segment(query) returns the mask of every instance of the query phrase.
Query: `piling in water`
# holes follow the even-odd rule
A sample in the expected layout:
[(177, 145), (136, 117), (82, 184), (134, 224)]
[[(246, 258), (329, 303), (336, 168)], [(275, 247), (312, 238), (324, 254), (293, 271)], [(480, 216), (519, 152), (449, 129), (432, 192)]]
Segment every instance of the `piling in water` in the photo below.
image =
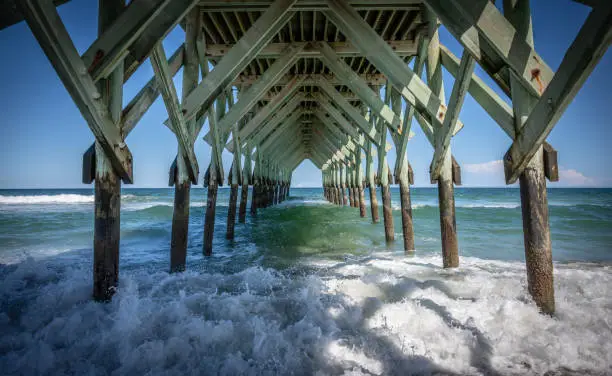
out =
[(213, 180), (208, 186), (207, 206), (206, 209), (204, 227), (204, 231), (203, 252), (206, 257), (212, 255), (212, 248), (214, 232), (215, 216), (216, 206), (218, 187), (218, 183), (213, 179)]
[(401, 205), (402, 223), (402, 227), (404, 243), (404, 249), (406, 252), (415, 251), (413, 223), (411, 203), (410, 190), (409, 182), (405, 179), (400, 179), (400, 195)]
[(230, 193), (228, 210), (227, 221), (226, 239), (230, 240), (234, 239), (235, 222), (236, 212), (236, 207), (238, 195), (238, 185), (233, 183), (230, 187)]
[(375, 186), (371, 185), (370, 184), (369, 190), (370, 196), (371, 210), (372, 222), (374, 223), (378, 223), (379, 221), (379, 214), (378, 203), (377, 199)]
[(239, 223), (245, 223), (246, 221), (246, 216), (248, 197), (248, 183), (243, 183), (241, 189), (241, 198), (239, 208), (239, 212), (238, 219)]
[(366, 214), (365, 197), (364, 190), (362, 186), (361, 185), (358, 189), (359, 200), (360, 216), (360, 217), (365, 218)]
[(180, 182), (178, 180), (175, 184), (174, 207), (172, 222), (171, 247), (170, 254), (170, 272), (180, 272), (185, 270), (188, 234), (190, 206), (190, 193), (191, 183), (189, 180)]
[(394, 229), (392, 209), (390, 186), (387, 184), (381, 185), (381, 189), (383, 205), (384, 226), (385, 230), (385, 239), (387, 243), (394, 241)]
[(98, 301), (106, 301), (110, 300), (118, 283), (119, 265), (120, 221), (120, 200), (121, 194), (119, 177), (113, 172), (109, 170), (107, 174), (97, 174), (95, 181), (95, 208), (94, 231), (94, 275), (93, 298)]
[(542, 153), (541, 148), (519, 178), (526, 262), (528, 289), (535, 302), (543, 313), (553, 314), (555, 310), (552, 252), (549, 221), (546, 182), (542, 162)]

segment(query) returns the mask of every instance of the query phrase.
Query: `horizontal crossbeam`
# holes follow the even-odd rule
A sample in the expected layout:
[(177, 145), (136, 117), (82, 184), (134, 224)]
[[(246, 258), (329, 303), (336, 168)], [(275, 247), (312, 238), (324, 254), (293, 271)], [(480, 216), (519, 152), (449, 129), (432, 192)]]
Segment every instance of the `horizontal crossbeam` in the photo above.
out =
[[(289, 46), (301, 47), (298, 57), (320, 57), (320, 51), (311, 42), (294, 42), (292, 43), (270, 43), (258, 53), (257, 58), (274, 59), (279, 58)], [(329, 45), (339, 57), (353, 57), (364, 56), (359, 49), (358, 49), (349, 42), (330, 42)], [(413, 56), (416, 52), (416, 47), (414, 41), (410, 40), (402, 41), (386, 41), (398, 56)], [(206, 56), (212, 59), (218, 58), (226, 55), (235, 44), (210, 44), (206, 46)]]

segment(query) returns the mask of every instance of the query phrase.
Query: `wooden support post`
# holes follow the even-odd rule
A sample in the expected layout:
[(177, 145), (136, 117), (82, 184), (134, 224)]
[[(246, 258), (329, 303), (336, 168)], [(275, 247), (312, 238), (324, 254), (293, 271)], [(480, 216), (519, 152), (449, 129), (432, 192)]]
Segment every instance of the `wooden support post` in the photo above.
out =
[(355, 207), (355, 200), (352, 183), (351, 179), (352, 173), (352, 167), (349, 165), (347, 165), (346, 170), (346, 176), (345, 181), (346, 189), (348, 189), (349, 205), (351, 207)]
[[(369, 194), (370, 198), (371, 210), (372, 222), (375, 223), (379, 222), (379, 214), (378, 203), (376, 193), (376, 187), (374, 167), (373, 158), (373, 146), (371, 142), (368, 142), (366, 146), (366, 176), (367, 184), (369, 188)], [(370, 120), (373, 125), (375, 124), (375, 118), (372, 112), (370, 114)]]
[(364, 192), (363, 179), (361, 171), (361, 157), (359, 156), (358, 160), (357, 158), (358, 166), (358, 191), (359, 200), (360, 216), (361, 218), (365, 218), (366, 216), (365, 195)]
[(260, 179), (259, 172), (261, 168), (261, 159), (259, 150), (256, 151), (255, 158), (255, 164), (253, 174), (253, 186), (251, 204), (251, 215), (256, 217), (257, 213), (257, 209), (259, 202)]
[[(529, 291), (537, 305), (543, 313), (553, 314), (555, 310), (553, 275), (552, 250), (549, 221), (546, 183), (542, 147), (540, 147), (519, 177), (526, 263), (528, 287)], [(504, 4), (504, 13), (517, 30), (519, 38), (526, 41), (533, 49), (533, 39), (529, 1), (521, 0), (511, 2), (506, 0)], [(515, 121), (516, 134), (521, 134), (524, 119), (528, 117), (537, 100), (521, 83), (517, 78), (511, 75), (510, 82)]]
[(244, 164), (242, 174), (242, 178), (241, 197), (239, 209), (239, 223), (246, 223), (246, 216), (248, 197), (249, 185), (252, 185), (251, 159), (252, 150), (247, 146), (244, 160)]
[[(238, 120), (231, 127), (235, 145), (233, 159), (228, 178), (228, 183), (230, 186), (230, 193), (228, 209), (226, 235), (226, 239), (233, 240), (236, 220), (237, 203), (238, 195), (238, 189), (241, 183), (242, 177), (241, 160), (242, 150), (238, 136), (239, 125)], [(233, 94), (230, 90), (230, 94), (228, 97), (230, 112), (234, 108), (233, 103), (234, 101)], [(239, 93), (239, 100), (243, 98), (243, 93)]]
[[(179, 145), (179, 152), (176, 159), (176, 177), (174, 183), (175, 188), (170, 251), (170, 272), (180, 272), (185, 270), (188, 241), (188, 236), (190, 205), (190, 195), (191, 181), (182, 149)], [(183, 99), (198, 85), (199, 63), (196, 47), (197, 36), (200, 31), (199, 10), (194, 9), (185, 17), (185, 49), (183, 55), (184, 67), (183, 71), (182, 94)], [(194, 137), (193, 132), (194, 126), (192, 121), (186, 125), (186, 136), (190, 140), (189, 145), (193, 144)], [(161, 87), (162, 81), (158, 80)], [(160, 69), (165, 69), (165, 66)]]
[[(119, 270), (121, 180), (111, 165), (100, 143), (96, 142), (95, 198), (94, 239), (94, 277), (93, 298), (98, 301), (109, 301), (114, 293), (118, 284)], [(122, 107), (123, 83), (123, 63), (119, 63), (117, 67), (108, 78), (100, 81), (98, 85), (103, 103), (107, 106), (114, 125), (119, 126)], [(118, 0), (105, 0), (100, 2), (98, 22), (99, 26), (98, 30), (101, 35), (125, 8), (123, 2)]]
[(209, 110), (209, 125), (214, 136), (214, 140), (213, 145), (218, 145), (212, 147), (211, 157), (211, 161), (204, 179), (204, 184), (208, 187), (206, 212), (205, 214), (204, 229), (203, 252), (205, 256), (212, 256), (212, 251), (217, 197), (219, 184), (222, 184), (223, 178), (222, 176), (223, 166), (218, 164), (220, 157), (217, 153), (220, 153), (220, 146), (219, 133), (217, 129), (217, 120), (225, 114), (226, 104), (226, 97), (224, 93), (217, 100), (216, 109), (212, 105)]
[(251, 199), (251, 215), (256, 217), (257, 213), (258, 192), (259, 190), (259, 183), (255, 182), (253, 185)]
[[(205, 256), (212, 256), (212, 246), (214, 233), (214, 229), (216, 206), (217, 197), (218, 189), (218, 183), (216, 178), (211, 178), (208, 184), (207, 197), (207, 202), (204, 225), (204, 237), (203, 252)], [(209, 174), (212, 175), (212, 172)]]
[[(404, 153), (396, 155), (396, 165), (400, 164), (398, 172), (396, 168), (396, 183), (399, 182), (403, 240), (405, 252), (413, 252), (415, 248), (411, 201), (409, 175), (408, 177), (409, 164), (405, 153), (406, 147), (403, 147)], [(402, 145), (406, 145), (409, 136), (412, 120), (412, 116), (414, 112), (413, 107), (406, 103), (405, 118), (403, 126), (402, 133), (397, 140), (396, 147), (397, 152), (402, 149)], [(401, 98), (398, 92), (392, 89), (391, 96), (391, 107), (397, 116), (401, 116)], [(418, 60), (415, 64), (419, 64)]]
[(340, 169), (341, 172), (340, 187), (342, 191), (342, 205), (347, 207), (348, 201), (346, 185), (346, 166), (343, 164), (341, 164)]
[[(377, 122), (379, 126), (377, 126), (380, 138), (378, 150), (378, 164), (379, 182), (381, 189), (381, 195), (383, 203), (383, 217), (385, 232), (385, 239), (387, 243), (394, 242), (394, 227), (392, 211), (392, 207), (390, 187), (390, 181), (389, 177), (390, 173), (386, 155), (387, 152), (386, 147), (387, 128), (383, 120), (380, 117)], [(389, 103), (390, 94), (393, 89), (388, 83), (385, 89), (385, 104)], [(381, 93), (378, 89), (377, 93)]]
[(234, 233), (237, 207), (238, 191), (239, 184), (234, 182), (232, 178), (235, 172), (232, 164), (228, 178), (230, 182), (230, 195), (229, 200), (227, 220), (226, 239), (230, 240), (234, 240)]
[[(455, 210), (454, 189), (452, 175), (452, 162), (450, 145), (440, 166), (440, 174), (437, 180), (438, 187), (440, 219), (442, 247), (443, 264), (443, 268), (458, 267), (459, 263)], [(427, 71), (428, 83), (433, 93), (438, 96), (440, 102), (443, 103), (445, 99), (442, 78), (442, 69), (440, 60), (439, 37), (439, 23), (437, 19), (434, 15), (430, 13), (429, 25), (430, 29), (429, 35), (431, 36), (430, 43), (428, 47), (427, 66)]]

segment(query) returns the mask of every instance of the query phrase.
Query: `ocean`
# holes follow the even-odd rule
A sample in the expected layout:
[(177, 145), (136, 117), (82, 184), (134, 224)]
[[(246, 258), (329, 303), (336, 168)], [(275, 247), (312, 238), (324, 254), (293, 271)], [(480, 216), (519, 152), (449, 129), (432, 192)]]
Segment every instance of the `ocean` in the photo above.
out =
[(396, 242), (385, 245), (383, 223), (371, 224), (368, 202), (367, 217), (361, 219), (357, 208), (334, 206), (323, 199), (321, 188), (292, 188), (288, 202), (247, 215), (247, 224), (237, 224), (235, 241), (225, 240), (229, 189), (219, 190), (212, 258), (202, 256), (205, 189), (193, 187), (186, 273), (168, 274), (173, 189), (126, 189), (122, 190), (120, 284), (111, 304), (92, 302), (93, 189), (59, 190), (0, 190), (0, 373), (8, 375), (64, 374), (77, 375), (206, 375), (419, 375), (424, 374), (517, 375), (612, 375), (612, 222), (612, 189), (549, 189), (549, 199), (557, 310), (555, 317), (541, 315), (527, 292), (519, 189), (456, 188), (460, 267), (454, 270), (443, 270), (436, 189), (412, 188), (412, 197), (416, 253), (403, 254), (398, 189), (392, 188)]

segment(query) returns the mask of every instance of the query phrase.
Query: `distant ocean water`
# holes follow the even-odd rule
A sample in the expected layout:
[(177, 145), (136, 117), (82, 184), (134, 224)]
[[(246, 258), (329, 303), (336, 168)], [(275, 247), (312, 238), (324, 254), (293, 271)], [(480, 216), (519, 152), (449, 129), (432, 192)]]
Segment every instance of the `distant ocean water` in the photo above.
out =
[(110, 305), (91, 302), (93, 214), (93, 190), (0, 190), (0, 368), (2, 374), (299, 374), (483, 374), (543, 374), (552, 371), (562, 374), (612, 374), (612, 210), (612, 189), (550, 189), (549, 198), (558, 314), (553, 318), (540, 315), (527, 293), (519, 190), (515, 189), (462, 188), (455, 190), (461, 266), (455, 270), (442, 270), (436, 189), (414, 188), (412, 194), (416, 255), (405, 256), (402, 249), (399, 192), (392, 187), (396, 242), (385, 246), (383, 224), (372, 225), (369, 217), (362, 219), (355, 208), (333, 206), (322, 199), (322, 189), (292, 188), (290, 201), (258, 212), (258, 217), (247, 216), (247, 225), (236, 224), (236, 239), (231, 243), (224, 238), (229, 190), (219, 190), (213, 257), (205, 258), (201, 253), (206, 190), (193, 187), (187, 272), (168, 275), (173, 189), (125, 189), (122, 193), (120, 287)]

